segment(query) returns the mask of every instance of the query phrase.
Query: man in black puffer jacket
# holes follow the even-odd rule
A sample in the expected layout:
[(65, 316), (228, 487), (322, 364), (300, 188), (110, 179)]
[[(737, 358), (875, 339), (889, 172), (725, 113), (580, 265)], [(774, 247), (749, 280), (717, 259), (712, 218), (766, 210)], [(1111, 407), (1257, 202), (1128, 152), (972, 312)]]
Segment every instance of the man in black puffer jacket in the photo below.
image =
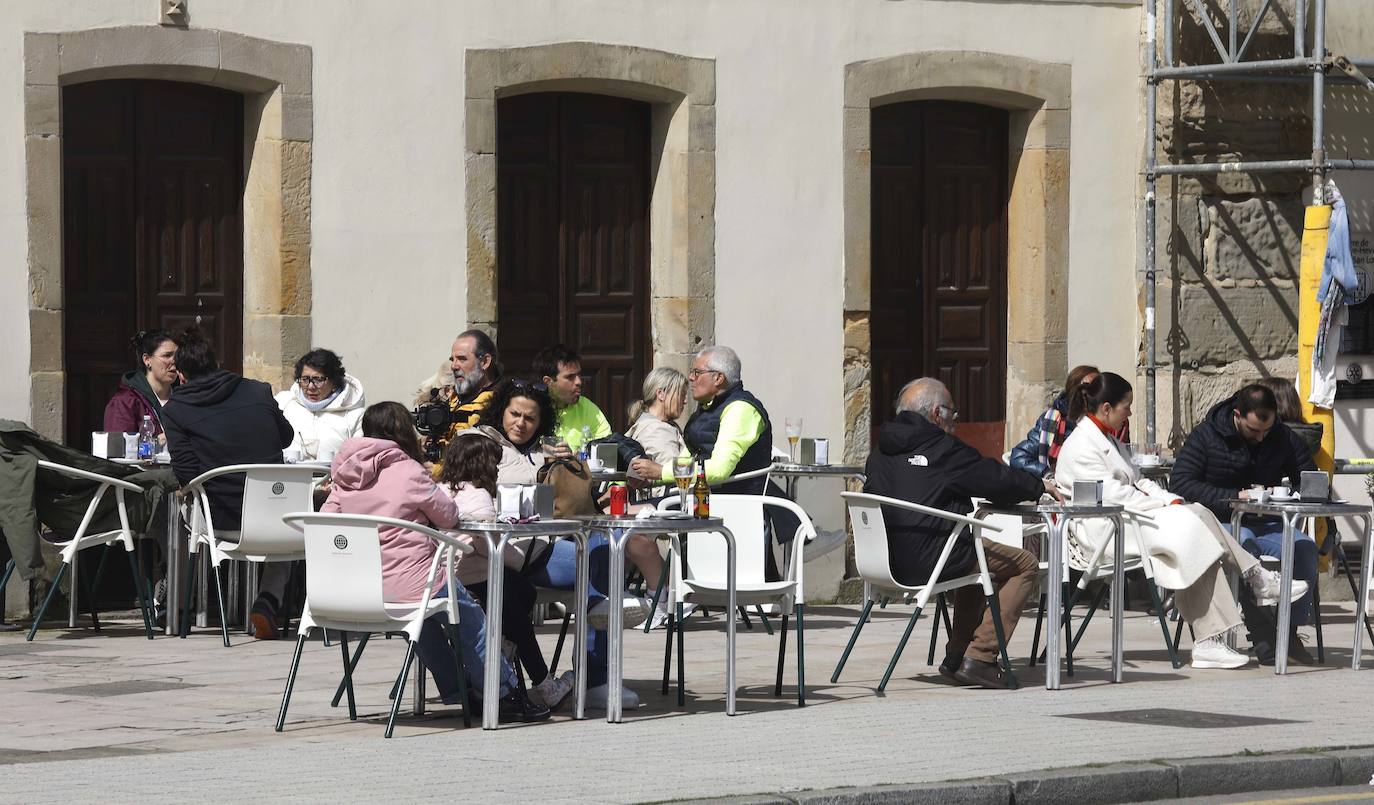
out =
[[(984, 456), (952, 435), (957, 414), (949, 390), (937, 379), (921, 378), (905, 385), (898, 397), (896, 418), (880, 427), (878, 447), (867, 460), (865, 491), (967, 516), (973, 510), (971, 497), (980, 497), (1002, 506), (1037, 499), (1045, 492), (1058, 496), (1052, 485), (1027, 472), (1011, 468)], [(1006, 679), (996, 662), (999, 650), (991, 614), (985, 610), (981, 587), (967, 586), (953, 591), (954, 615), (945, 661), (939, 666), (942, 675), (987, 688), (1006, 688)], [(952, 526), (948, 520), (884, 505), (883, 514), (889, 541), (889, 557), (894, 577), (903, 584), (924, 585), (934, 571)], [(1032, 553), (985, 540), (983, 544), (991, 579), (998, 591), (998, 607), (1008, 642), (1038, 574), (1038, 561)], [(977, 561), (971, 534), (966, 528), (954, 545), (939, 578), (951, 579), (977, 572)]]
[[(1301, 472), (1317, 469), (1310, 455), (1294, 448), (1298, 441), (1277, 415), (1277, 402), (1271, 390), (1259, 384), (1250, 384), (1229, 399), (1215, 405), (1189, 435), (1178, 455), (1169, 480), (1170, 491), (1210, 508), (1229, 532), (1231, 512), (1227, 500), (1248, 499), (1250, 485), (1276, 486), (1286, 477), (1296, 487)], [(1248, 518), (1235, 537), (1253, 555), (1279, 556), (1282, 548), (1282, 524), (1277, 518)], [(1294, 576), (1307, 582), (1310, 591), (1317, 585), (1317, 551), (1312, 537), (1298, 532), (1295, 536)], [(1272, 662), (1272, 635), (1254, 634), (1253, 605), (1243, 589), (1242, 602), (1260, 663)], [(1310, 615), (1312, 596), (1311, 592), (1293, 604), (1292, 621), (1294, 627), (1306, 623)], [(1290, 638), (1290, 657), (1307, 662), (1311, 658), (1298, 640)]]

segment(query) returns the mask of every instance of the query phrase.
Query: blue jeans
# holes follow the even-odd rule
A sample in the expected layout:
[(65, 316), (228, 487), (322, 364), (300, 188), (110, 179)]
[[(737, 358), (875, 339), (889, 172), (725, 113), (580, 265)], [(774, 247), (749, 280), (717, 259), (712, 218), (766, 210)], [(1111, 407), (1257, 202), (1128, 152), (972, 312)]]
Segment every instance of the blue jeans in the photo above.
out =
[[(459, 618), (458, 633), (460, 654), (469, 685), (478, 696), (483, 694), (484, 671), (486, 654), (486, 621), (484, 611), (461, 584), (455, 580), (456, 592), (454, 596)], [(425, 620), (415, 649), (430, 672), (443, 702), (447, 704), (459, 703), (458, 670), (446, 631), (448, 616), (446, 611)], [(516, 687), (517, 681), (513, 670), (503, 657), (501, 664), (501, 688), (498, 698), (503, 697)], [(436, 598), (446, 596), (446, 588), (435, 593)]]
[[(548, 560), (526, 572), (528, 580), (536, 586), (567, 590), (575, 589), (576, 571), (576, 544), (572, 539), (556, 541), (545, 555)], [(588, 592), (589, 606), (607, 597), (606, 591), (609, 587), (609, 542), (605, 534), (597, 533), (588, 538), (588, 567), (589, 577)], [(590, 688), (607, 682), (607, 669), (608, 649), (606, 632), (588, 629), (587, 680)]]
[[(1310, 619), (1313, 601), (1313, 593), (1317, 584), (1317, 547), (1312, 537), (1300, 532), (1294, 531), (1294, 578), (1306, 581), (1308, 585), (1308, 593), (1292, 605), (1292, 622), (1296, 625), (1306, 624)], [(1257, 558), (1261, 556), (1281, 557), (1283, 523), (1276, 519), (1250, 519), (1241, 526), (1239, 535), (1234, 535), (1245, 549)], [(1227, 531), (1232, 531), (1230, 522), (1223, 524)]]

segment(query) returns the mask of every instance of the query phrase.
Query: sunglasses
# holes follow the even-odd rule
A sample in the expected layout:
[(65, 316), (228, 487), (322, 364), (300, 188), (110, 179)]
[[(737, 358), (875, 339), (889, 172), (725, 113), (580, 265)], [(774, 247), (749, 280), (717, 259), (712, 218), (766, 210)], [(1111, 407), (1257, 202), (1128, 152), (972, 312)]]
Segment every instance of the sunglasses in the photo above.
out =
[(537, 392), (548, 392), (548, 385), (540, 381), (530, 381), (518, 378), (510, 380), (513, 387), (519, 389), (530, 389)]

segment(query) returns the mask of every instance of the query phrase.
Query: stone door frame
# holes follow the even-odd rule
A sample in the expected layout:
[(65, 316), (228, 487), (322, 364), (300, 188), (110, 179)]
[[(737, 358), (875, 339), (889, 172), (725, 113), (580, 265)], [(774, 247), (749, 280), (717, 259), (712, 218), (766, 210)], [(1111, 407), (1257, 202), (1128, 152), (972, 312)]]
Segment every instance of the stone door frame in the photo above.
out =
[(1021, 426), (1040, 413), (1048, 396), (1061, 384), (1067, 371), (1068, 193), (1071, 66), (988, 52), (962, 51), (927, 51), (857, 62), (845, 66), (843, 126), (844, 291), (844, 333), (845, 461), (860, 464), (868, 455), (871, 426), (870, 302), (871, 286), (871, 111), (873, 107), (915, 100), (967, 101), (1006, 109), (1010, 112), (1007, 271), (1007, 444)]
[(465, 57), (465, 207), (467, 230), (467, 326), (497, 333), (496, 141), (496, 103), (499, 98), (537, 92), (585, 92), (641, 100), (651, 104), (649, 265), (650, 277), (650, 316), (654, 366), (672, 366), (685, 370), (694, 351), (714, 341), (715, 289), (715, 61), (642, 48), (581, 41), (522, 47), (466, 50)]
[(232, 90), (244, 96), (243, 259), (243, 336), (244, 374), (282, 387), (292, 376), (295, 359), (311, 347), (311, 157), (313, 137), (312, 52), (310, 46), (270, 41), (212, 29), (183, 29), (153, 25), (112, 27), (65, 32), (26, 32), (24, 36), (24, 94), (30, 353), (30, 415), (32, 427), (50, 438), (61, 439), (64, 428), (62, 197), (61, 87), (66, 85), (110, 79), (152, 79), (205, 84)]

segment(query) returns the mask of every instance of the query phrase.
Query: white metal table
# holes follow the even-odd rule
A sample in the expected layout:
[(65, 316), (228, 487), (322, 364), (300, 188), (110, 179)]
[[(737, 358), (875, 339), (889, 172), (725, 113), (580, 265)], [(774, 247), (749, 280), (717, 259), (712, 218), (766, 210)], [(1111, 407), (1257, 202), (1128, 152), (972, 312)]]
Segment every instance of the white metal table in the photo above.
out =
[[(733, 716), (736, 711), (735, 671), (736, 603), (736, 546), (734, 537), (721, 518), (702, 518), (659, 516), (641, 518), (627, 515), (577, 516), (588, 531), (603, 531), (607, 533), (610, 551), (608, 595), (612, 597), (609, 608), (608, 639), (608, 679), (607, 722), (620, 723), (623, 717), (619, 692), (623, 682), (623, 608), (617, 599), (623, 594), (619, 588), (625, 577), (625, 546), (634, 534), (642, 534), (662, 540), (672, 534), (717, 533), (724, 537), (727, 545), (727, 612), (729, 616), (725, 618), (727, 638), (726, 655), (726, 714)], [(583, 621), (579, 620), (579, 633), (583, 631)], [(585, 595), (581, 603), (585, 605)]]
[[(1360, 666), (1371, 570), (1374, 566), (1374, 555), (1371, 555), (1370, 505), (1338, 502), (1270, 501), (1261, 503), (1249, 500), (1227, 500), (1232, 508), (1231, 527), (1232, 535), (1239, 539), (1241, 521), (1246, 514), (1281, 518), (1282, 525), (1281, 550), (1281, 581), (1279, 602), (1291, 601), (1295, 550), (1294, 538), (1298, 520), (1323, 517), (1351, 517), (1363, 521), (1362, 575), (1354, 629), (1352, 668), (1358, 670)], [(1277, 630), (1275, 641), (1275, 674), (1285, 674), (1287, 670), (1289, 636), (1291, 625), (1291, 603), (1286, 605), (1278, 605)]]
[(785, 478), (785, 490), (789, 499), (795, 500), (797, 481), (801, 478), (833, 477), (844, 479), (855, 478), (864, 480), (864, 468), (856, 465), (828, 464), (804, 464), (785, 462), (778, 462), (773, 465), (770, 476), (779, 476)]
[(485, 539), (488, 549), (488, 580), (486, 650), (483, 691), (485, 697), (482, 726), (484, 730), (497, 729), (500, 711), (490, 692), (499, 691), (504, 591), (504, 551), (513, 540), (568, 536), (575, 540), (577, 547), (574, 597), (576, 619), (579, 626), (575, 633), (573, 654), (575, 703), (574, 719), (584, 718), (586, 685), (585, 666), (585, 632), (588, 576), (586, 536), (581, 523), (573, 520), (560, 519), (521, 523), (508, 523), (496, 521), (461, 521), (445, 531), (460, 534), (467, 534)]
[[(1112, 636), (1112, 682), (1121, 682), (1124, 646), (1124, 547), (1123, 506), (1110, 504), (1096, 505), (1078, 505), (1056, 502), (1025, 504), (1010, 507), (980, 506), (973, 516), (980, 519), (992, 514), (1042, 518), (1046, 526), (1047, 558), (1046, 611), (1048, 617), (1063, 619), (1064, 551), (1068, 526), (1073, 520), (1105, 518), (1114, 524), (1112, 591), (1111, 600)], [(1060, 661), (1062, 650), (1058, 626), (1046, 630), (1046, 690), (1060, 690)]]

